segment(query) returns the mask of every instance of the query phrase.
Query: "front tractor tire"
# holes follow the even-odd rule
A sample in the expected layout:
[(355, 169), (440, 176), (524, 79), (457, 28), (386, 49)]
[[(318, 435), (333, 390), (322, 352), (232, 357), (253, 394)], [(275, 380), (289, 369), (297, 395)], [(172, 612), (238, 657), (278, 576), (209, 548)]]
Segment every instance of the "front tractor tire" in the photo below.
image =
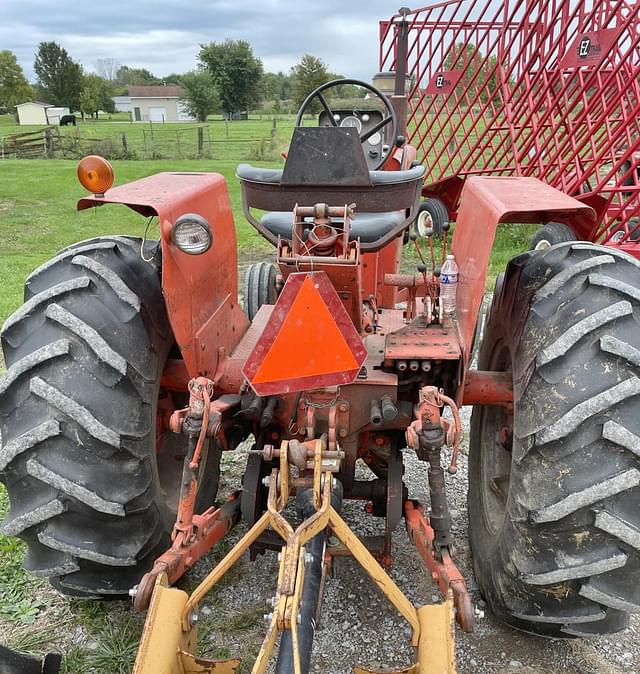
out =
[(266, 305), (274, 305), (277, 299), (277, 291), (276, 287), (277, 275), (276, 268), (273, 264), (265, 262), (252, 263), (247, 270), (245, 277), (244, 294), (244, 303), (245, 311), (250, 321), (253, 321), (261, 306)]
[(469, 507), (471, 546), (478, 585), (494, 615), (520, 629), (552, 637), (590, 636), (616, 632), (626, 627), (630, 612), (640, 611), (640, 262), (616, 251), (587, 243), (565, 243), (537, 253), (525, 253), (509, 263), (502, 286), (493, 301), (479, 357), (479, 369), (513, 373), (514, 409), (480, 405), (473, 410), (471, 425)]
[[(2, 526), (2, 533), (21, 537), (29, 546), (24, 566), (34, 574), (49, 577), (53, 585), (65, 593), (82, 596), (123, 595), (134, 586), (168, 544), (181, 465), (170, 455), (170, 470), (162, 470), (164, 453), (156, 455), (156, 418), (161, 376), (173, 339), (164, 306), (159, 275), (159, 250), (152, 264), (140, 259), (140, 239), (114, 237), (94, 239), (69, 247), (34, 272), (25, 283), (25, 304), (6, 321), (0, 336), (8, 371), (0, 381), (0, 478), (10, 494), (10, 509)], [(178, 482), (168, 486), (160, 478), (162, 473), (177, 473)], [(145, 256), (152, 254), (155, 242)]]

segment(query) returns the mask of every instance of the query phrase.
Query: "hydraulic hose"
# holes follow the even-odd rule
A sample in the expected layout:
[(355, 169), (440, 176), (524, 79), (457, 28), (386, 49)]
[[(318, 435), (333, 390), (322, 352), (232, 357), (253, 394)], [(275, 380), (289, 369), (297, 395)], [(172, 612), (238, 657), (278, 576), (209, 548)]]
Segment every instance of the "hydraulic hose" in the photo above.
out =
[[(309, 674), (310, 663), (315, 627), (315, 622), (321, 583), (327, 534), (325, 529), (311, 539), (305, 547), (305, 552), (311, 555), (310, 560), (306, 565), (299, 612), (300, 620), (298, 630), (301, 670), (302, 674)], [(294, 674), (292, 643), (291, 631), (287, 630), (282, 633), (276, 667), (275, 674)], [(304, 520), (316, 513), (313, 504), (313, 489), (307, 489), (297, 495), (296, 504), (299, 515)], [(331, 501), (334, 510), (341, 512), (343, 491), (341, 482), (336, 481), (336, 485), (332, 493)]]

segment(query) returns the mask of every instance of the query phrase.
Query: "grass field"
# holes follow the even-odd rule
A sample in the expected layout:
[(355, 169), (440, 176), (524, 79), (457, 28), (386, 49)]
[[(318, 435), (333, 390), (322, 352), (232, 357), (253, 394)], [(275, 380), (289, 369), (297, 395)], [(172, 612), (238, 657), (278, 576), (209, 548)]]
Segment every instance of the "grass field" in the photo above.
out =
[[(85, 193), (77, 180), (75, 170), (76, 162), (61, 160), (21, 160), (0, 162), (0, 283), (4, 291), (0, 296), (0, 322), (21, 304), (23, 279), (36, 267), (63, 247), (76, 241), (110, 233), (122, 233), (142, 235), (146, 220), (125, 207), (115, 205), (78, 213), (75, 208), (76, 200)], [(119, 183), (131, 181), (164, 170), (216, 170), (227, 178), (233, 210), (236, 215), (238, 242), (242, 250), (257, 248), (267, 250), (267, 245), (241, 217), (240, 192), (238, 182), (235, 178), (236, 161), (184, 161), (114, 161), (113, 165)]]
[[(110, 233), (142, 235), (146, 221), (124, 207), (114, 206), (77, 213), (74, 203), (84, 193), (75, 176), (76, 161), (58, 160), (4, 160), (0, 165), (0, 323), (21, 304), (23, 280), (31, 271), (61, 248), (76, 241)], [(103, 674), (120, 674), (128, 671), (136, 650), (142, 624), (141, 618), (132, 615), (127, 602), (82, 602), (63, 598), (51, 589), (47, 582), (30, 577), (20, 568), (24, 549), (21, 541), (0, 536), (0, 642), (25, 651), (38, 652), (59, 648), (65, 655), (63, 671), (69, 674), (96, 672)], [(269, 247), (242, 218), (239, 186), (234, 174), (240, 157), (230, 151), (223, 158), (194, 161), (115, 161), (116, 183), (123, 183), (164, 170), (208, 170), (220, 172), (227, 180), (236, 223), (240, 257), (269, 255)], [(500, 227), (489, 272), (488, 286), (492, 287), (496, 275), (513, 255), (526, 249), (532, 227), (504, 225)], [(229, 124), (237, 133), (269, 135), (271, 121), (264, 119)], [(137, 128), (126, 123), (98, 122), (91, 133), (112, 133), (114, 128)], [(252, 629), (262, 621), (253, 607), (248, 607), (242, 626)], [(204, 629), (224, 629), (224, 614), (217, 624), (216, 611)], [(0, 487), (0, 520), (8, 507), (6, 493)], [(6, 119), (0, 118), (0, 135), (13, 128)], [(415, 253), (405, 258), (405, 267), (415, 264)], [(263, 165), (278, 166), (281, 162), (270, 162)]]

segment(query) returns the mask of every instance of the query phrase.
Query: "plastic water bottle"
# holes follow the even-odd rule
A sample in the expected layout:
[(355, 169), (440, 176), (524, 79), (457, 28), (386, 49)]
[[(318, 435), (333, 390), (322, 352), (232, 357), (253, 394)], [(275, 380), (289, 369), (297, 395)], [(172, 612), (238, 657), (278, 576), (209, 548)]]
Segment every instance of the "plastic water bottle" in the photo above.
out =
[(456, 294), (458, 279), (458, 267), (455, 261), (454, 255), (447, 255), (446, 261), (442, 267), (440, 277), (440, 300), (444, 314), (450, 314), (454, 313), (456, 306)]

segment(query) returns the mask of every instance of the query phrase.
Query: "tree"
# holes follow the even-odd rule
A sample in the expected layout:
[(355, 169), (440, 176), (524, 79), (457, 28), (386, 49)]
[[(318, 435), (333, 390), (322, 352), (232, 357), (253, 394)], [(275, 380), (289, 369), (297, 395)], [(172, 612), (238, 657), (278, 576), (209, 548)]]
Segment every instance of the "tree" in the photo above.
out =
[(49, 103), (56, 105), (69, 107), (71, 111), (78, 110), (80, 106), (80, 96), (82, 89), (82, 67), (71, 59), (67, 51), (54, 42), (43, 42), (39, 44), (34, 64), (34, 70), (38, 78), (38, 82), (44, 95)]
[(161, 80), (156, 77), (148, 70), (144, 68), (131, 68), (125, 65), (123, 65), (118, 69), (116, 79), (117, 84), (122, 85), (130, 85), (134, 86), (139, 85), (153, 85), (160, 84)]
[[(309, 54), (305, 54), (297, 65), (292, 68), (293, 84), (292, 94), (295, 104), (299, 107), (313, 90), (332, 79), (323, 60)], [(311, 107), (307, 112), (317, 112), (320, 108), (320, 103), (316, 100), (312, 102)]]
[(112, 88), (111, 84), (95, 74), (89, 74), (84, 76), (83, 81), (83, 86), (80, 98), (80, 109), (83, 114), (98, 117), (98, 111), (102, 110), (106, 112), (115, 112), (115, 105), (112, 99)]
[(120, 64), (115, 58), (105, 58), (103, 59), (97, 59), (95, 63), (96, 72), (102, 79), (111, 82), (116, 81), (119, 69), (120, 69)]
[(231, 115), (233, 112), (247, 110), (259, 101), (263, 66), (261, 60), (253, 55), (252, 49), (248, 42), (241, 40), (236, 41), (228, 39), (223, 43), (210, 43), (206, 45), (201, 45), (199, 60), (203, 67), (209, 71), (219, 94), (223, 110)]
[(286, 75), (281, 71), (277, 73), (268, 72), (264, 74), (261, 81), (262, 97), (265, 101), (281, 101), (290, 98), (292, 86), (292, 79), (290, 75)]
[(14, 53), (8, 50), (2, 50), (0, 53), (0, 109), (9, 110), (18, 104), (28, 101), (32, 96), (32, 90), (25, 77), (21, 66), (17, 63), (17, 59)]
[(162, 78), (163, 83), (167, 85), (182, 85), (184, 77), (192, 73), (172, 73)]
[(181, 98), (181, 102), (188, 113), (200, 122), (206, 122), (208, 115), (220, 109), (220, 98), (217, 91), (210, 74), (205, 71), (193, 71), (182, 76), (182, 86), (185, 91), (185, 95)]

